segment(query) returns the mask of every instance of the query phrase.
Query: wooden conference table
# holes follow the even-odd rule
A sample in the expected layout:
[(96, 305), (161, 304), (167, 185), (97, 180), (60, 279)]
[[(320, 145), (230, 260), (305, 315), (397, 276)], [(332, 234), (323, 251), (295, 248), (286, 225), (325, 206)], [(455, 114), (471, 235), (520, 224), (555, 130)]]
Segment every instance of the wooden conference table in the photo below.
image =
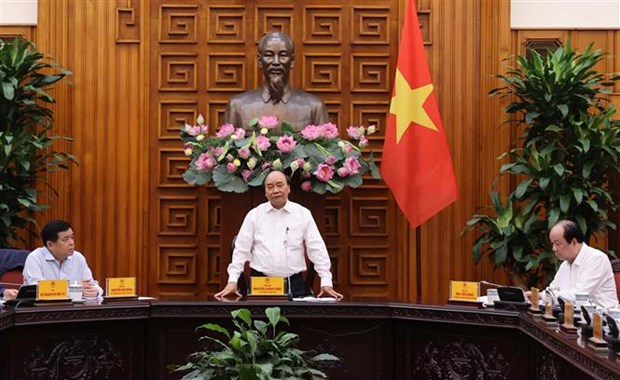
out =
[(370, 303), (238, 302), (234, 303), (135, 301), (135, 302), (65, 306), (28, 307), (0, 310), (0, 379), (179, 379), (179, 374), (169, 374), (166, 366), (170, 364), (184, 364), (187, 355), (198, 348), (196, 326), (212, 321), (230, 327), (230, 311), (242, 307), (250, 308), (254, 316), (264, 315), (265, 306), (278, 305), (291, 323), (289, 330), (301, 335), (301, 348), (333, 353), (343, 358), (345, 362), (328, 370), (331, 379), (448, 379), (452, 378), (477, 379), (620, 379), (620, 366), (611, 354), (606, 358), (598, 356), (579, 341), (548, 327), (526, 314), (510, 311), (387, 303)]

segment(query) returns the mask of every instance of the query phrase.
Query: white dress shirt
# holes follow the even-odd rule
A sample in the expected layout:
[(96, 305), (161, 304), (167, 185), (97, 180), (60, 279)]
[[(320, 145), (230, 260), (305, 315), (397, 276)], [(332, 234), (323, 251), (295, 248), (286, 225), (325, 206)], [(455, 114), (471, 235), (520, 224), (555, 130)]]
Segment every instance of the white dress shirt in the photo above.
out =
[(27, 258), (23, 269), (24, 285), (35, 285), (39, 280), (68, 279), (70, 284), (86, 280), (91, 281), (98, 288), (98, 295), (103, 295), (103, 291), (96, 280), (93, 277), (92, 272), (88, 266), (85, 258), (79, 251), (74, 251), (72, 255), (66, 258), (62, 263), (58, 262), (51, 252), (45, 247), (39, 247), (30, 253)]
[(307, 269), (304, 254), (304, 246), (310, 260), (321, 279), (321, 286), (332, 286), (332, 275), (330, 271), (331, 262), (324, 242), (310, 211), (306, 208), (289, 200), (281, 209), (276, 209), (268, 202), (262, 204), (249, 211), (245, 218), (236, 239), (232, 260), (228, 268), (229, 282), (236, 282), (243, 271), (245, 262), (249, 261), (252, 268), (268, 276), (281, 277), (287, 277)]
[(599, 250), (588, 246), (587, 244), (583, 243), (582, 247), (572, 264), (567, 261), (563, 262), (550, 285), (550, 288), (556, 290), (556, 294), (566, 300), (573, 302), (576, 300), (575, 293), (587, 293), (595, 305), (605, 308), (615, 307), (618, 303), (615, 282), (611, 265), (609, 259), (606, 254)]

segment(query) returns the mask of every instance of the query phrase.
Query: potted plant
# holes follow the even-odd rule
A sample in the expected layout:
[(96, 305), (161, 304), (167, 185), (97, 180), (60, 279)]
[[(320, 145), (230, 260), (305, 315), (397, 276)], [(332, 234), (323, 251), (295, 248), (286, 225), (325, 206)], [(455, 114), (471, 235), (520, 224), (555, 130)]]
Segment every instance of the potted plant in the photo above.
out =
[(517, 65), (506, 74), (497, 76), (506, 86), (490, 90), (490, 95), (498, 95), (512, 99), (504, 111), (512, 116), (508, 123), (515, 128), (518, 136), (513, 148), (501, 155), (499, 159), (507, 157), (510, 161), (501, 167), (500, 174), (510, 176), (515, 186), (503, 202), (496, 190), (491, 193), (492, 204), (490, 213), (474, 215), (467, 223), (466, 229), (480, 232), (473, 247), (473, 258), (477, 263), (485, 253), (497, 267), (503, 267), (517, 285), (532, 286), (550, 279), (554, 274), (558, 264), (547, 238), (547, 230), (561, 219), (573, 219), (588, 239), (593, 235), (617, 227), (608, 219), (607, 212), (618, 207), (611, 194), (620, 168), (620, 122), (611, 119), (617, 109), (605, 99), (605, 87), (611, 86), (618, 76), (607, 78), (593, 69), (606, 56), (591, 45), (581, 53), (574, 52), (569, 43), (544, 56), (533, 50), (529, 50), (529, 57), (517, 56)]
[(323, 379), (328, 377), (319, 368), (320, 363), (328, 361), (340, 361), (336, 356), (329, 354), (310, 355), (310, 353), (299, 350), (295, 346), (299, 339), (298, 334), (282, 331), (276, 333), (276, 328), (279, 323), (289, 324), (288, 320), (282, 315), (279, 307), (272, 307), (265, 310), (267, 321), (257, 320), (252, 320), (251, 312), (247, 309), (240, 309), (232, 311), (232, 321), (237, 330), (232, 332), (217, 324), (209, 323), (199, 326), (198, 329), (204, 329), (223, 334), (226, 338), (226, 342), (207, 335), (199, 339), (213, 341), (220, 350), (201, 350), (190, 355), (188, 363), (180, 366), (172, 365), (170, 369), (177, 372), (188, 372), (181, 378), (185, 380), (196, 379), (220, 379), (224, 380), (237, 379), (243, 380), (256, 379)]
[(53, 126), (53, 112), (44, 103), (55, 103), (54, 98), (47, 92), (51, 86), (71, 73), (46, 59), (39, 53), (31, 42), (19, 38), (7, 43), (0, 41), (0, 145), (0, 247), (11, 247), (14, 241), (23, 238), (18, 231), (34, 222), (33, 214), (46, 208), (38, 199), (37, 183), (38, 174), (67, 168), (68, 164), (75, 161), (73, 156), (50, 149), (55, 139), (67, 139), (69, 138), (47, 135)]

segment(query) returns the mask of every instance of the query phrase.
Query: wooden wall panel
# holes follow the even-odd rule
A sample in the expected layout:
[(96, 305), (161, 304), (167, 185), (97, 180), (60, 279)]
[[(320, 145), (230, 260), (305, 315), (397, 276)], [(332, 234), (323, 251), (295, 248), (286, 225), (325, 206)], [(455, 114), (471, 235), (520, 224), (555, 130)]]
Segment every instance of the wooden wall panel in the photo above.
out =
[[(110, 276), (138, 276), (142, 281), (142, 262), (145, 249), (145, 202), (147, 174), (145, 170), (148, 141), (147, 119), (144, 88), (144, 45), (119, 43), (116, 38), (117, 4), (113, 1), (100, 2), (39, 0), (39, 23), (36, 28), (36, 42), (39, 49), (55, 58), (74, 74), (69, 77), (70, 85), (65, 81), (53, 90), (58, 104), (53, 106), (55, 114), (55, 133), (73, 137), (73, 142), (58, 142), (56, 148), (75, 154), (80, 164), (67, 171), (50, 175), (48, 180), (60, 195), (47, 200), (52, 206), (50, 210), (37, 218), (40, 225), (53, 218), (62, 218), (71, 221), (76, 235), (76, 248), (85, 254), (96, 277), (101, 281)], [(138, 1), (123, 1), (125, 8), (134, 10), (137, 22), (146, 19), (139, 15)], [(38, 239), (32, 239), (32, 248), (42, 245)], [(140, 289), (147, 288), (141, 280)]]
[[(370, 143), (380, 156), (405, 2), (401, 0), (222, 1), (123, 1), (39, 0), (39, 25), (19, 29), (73, 72), (71, 87), (64, 82), (54, 90), (57, 133), (75, 137), (75, 141), (57, 145), (75, 154), (81, 165), (47, 178), (60, 194), (48, 200), (52, 207), (38, 222), (58, 217), (72, 220), (80, 249), (85, 253), (97, 277), (138, 275), (142, 293), (170, 299), (204, 299), (220, 287), (219, 241), (221, 208), (220, 195), (211, 188), (188, 187), (179, 176), (187, 162), (178, 143), (178, 124), (194, 120), (200, 110), (213, 127), (219, 124), (227, 98), (262, 81), (255, 59), (255, 40), (272, 27), (289, 32), (297, 43), (297, 65), (292, 74), (293, 83), (324, 98), (333, 120), (343, 129), (350, 124), (378, 124), (379, 132)], [(510, 146), (514, 132), (503, 124), (502, 102), (485, 94), (499, 83), (493, 76), (506, 70), (504, 58), (521, 53), (530, 41), (571, 39), (580, 50), (590, 42), (612, 54), (612, 58), (600, 64), (601, 71), (619, 71), (620, 61), (616, 54), (620, 39), (618, 31), (509, 30), (510, 4), (506, 1), (418, 1), (418, 12), (426, 42), (427, 53), (459, 185), (459, 200), (416, 230), (411, 230), (382, 182), (371, 180), (361, 189), (326, 198), (326, 240), (333, 258), (337, 287), (352, 300), (380, 299), (441, 304), (447, 299), (449, 279), (507, 281), (501, 270), (495, 270), (485, 257), (478, 266), (471, 261), (472, 235), (458, 237), (466, 221), (489, 201), (489, 194), (500, 165), (496, 157)], [(501, 179), (497, 189), (506, 194), (511, 183)], [(609, 238), (610, 247), (620, 247), (618, 233)], [(0, 34), (15, 33), (15, 27), (0, 27)], [(610, 97), (618, 104), (617, 89)], [(33, 238), (32, 247), (41, 244)]]

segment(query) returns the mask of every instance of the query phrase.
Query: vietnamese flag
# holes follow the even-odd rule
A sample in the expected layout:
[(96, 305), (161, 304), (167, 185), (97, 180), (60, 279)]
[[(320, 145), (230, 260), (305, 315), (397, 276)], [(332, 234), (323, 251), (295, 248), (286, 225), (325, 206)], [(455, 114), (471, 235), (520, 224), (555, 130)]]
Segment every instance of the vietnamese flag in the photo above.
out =
[(401, 40), (392, 96), (385, 134), (381, 170), (382, 177), (391, 190), (397, 203), (406, 216), (412, 228), (415, 228), (457, 199), (457, 189), (453, 166), (437, 104), (428, 66), (414, 0), (409, 0), (405, 16), (403, 32)]

